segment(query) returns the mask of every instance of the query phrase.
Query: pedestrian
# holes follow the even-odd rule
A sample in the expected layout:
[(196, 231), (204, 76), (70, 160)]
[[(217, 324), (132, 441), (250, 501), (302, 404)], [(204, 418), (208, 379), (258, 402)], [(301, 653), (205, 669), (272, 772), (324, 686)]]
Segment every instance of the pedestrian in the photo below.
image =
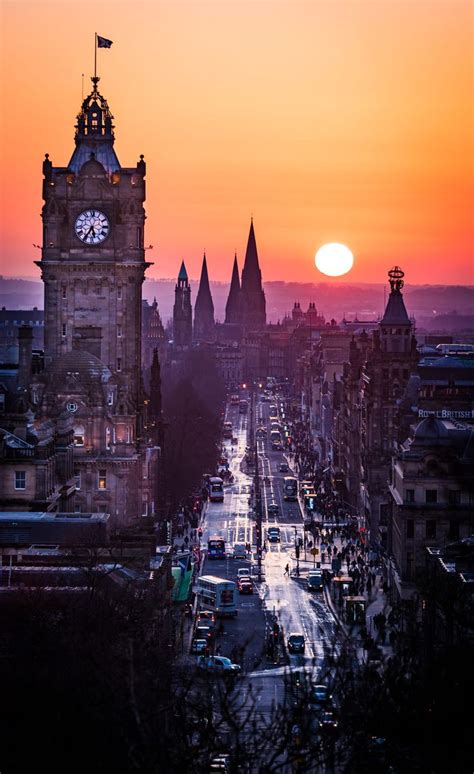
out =
[(287, 563), (285, 567), (284, 574), (284, 575), (288, 575), (289, 577), (289, 564)]

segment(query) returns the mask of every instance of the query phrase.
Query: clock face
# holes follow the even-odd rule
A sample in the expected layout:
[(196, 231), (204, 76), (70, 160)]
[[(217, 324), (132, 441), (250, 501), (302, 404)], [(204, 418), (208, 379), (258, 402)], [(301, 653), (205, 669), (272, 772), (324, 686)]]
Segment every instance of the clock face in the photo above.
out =
[(83, 212), (76, 218), (75, 225), (75, 232), (78, 238), (86, 244), (95, 245), (99, 244), (105, 240), (109, 234), (110, 228), (108, 219), (105, 214), (95, 209), (88, 209)]

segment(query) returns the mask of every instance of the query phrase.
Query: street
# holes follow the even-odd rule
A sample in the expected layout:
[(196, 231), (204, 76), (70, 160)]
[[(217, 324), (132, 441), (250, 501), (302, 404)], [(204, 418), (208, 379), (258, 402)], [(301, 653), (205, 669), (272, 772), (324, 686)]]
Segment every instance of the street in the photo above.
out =
[[(313, 559), (309, 553), (306, 562), (301, 548), (300, 575), (296, 577), (295, 539), (303, 538), (303, 519), (299, 502), (286, 502), (283, 497), (283, 477), (293, 475), (292, 471), (280, 473), (279, 466), (288, 460), (283, 452), (271, 449), (270, 434), (269, 403), (256, 401), (256, 425), (267, 429), (267, 436), (257, 441), (262, 498), (263, 520), (262, 526), (264, 545), (261, 583), (257, 582), (256, 533), (252, 509), (253, 476), (249, 474), (243, 461), (248, 443), (249, 414), (240, 414), (238, 405), (227, 404), (225, 420), (233, 423), (234, 444), (227, 440), (225, 447), (230, 469), (234, 477), (233, 485), (226, 486), (223, 503), (208, 503), (203, 529), (202, 544), (205, 548), (210, 535), (221, 535), (226, 540), (226, 558), (219, 560), (206, 558), (202, 572), (236, 581), (238, 568), (249, 566), (254, 584), (254, 594), (239, 596), (237, 618), (224, 621), (224, 630), (217, 641), (221, 654), (240, 662), (257, 698), (259, 711), (264, 715), (274, 705), (284, 701), (285, 675), (294, 670), (310, 674), (314, 682), (325, 668), (325, 656), (335, 648), (336, 632), (333, 617), (325, 602), (323, 592), (309, 594), (306, 588), (305, 574)], [(284, 641), (291, 632), (302, 633), (305, 638), (305, 654), (288, 654), (286, 646), (280, 647), (271, 661), (267, 656), (264, 644), (276, 620)], [(237, 543), (251, 543), (253, 556), (248, 560), (233, 558), (232, 548)], [(280, 527), (280, 543), (270, 543), (267, 538), (268, 527)], [(278, 505), (278, 513), (269, 515), (268, 508), (270, 504)], [(284, 572), (288, 564), (289, 574)]]

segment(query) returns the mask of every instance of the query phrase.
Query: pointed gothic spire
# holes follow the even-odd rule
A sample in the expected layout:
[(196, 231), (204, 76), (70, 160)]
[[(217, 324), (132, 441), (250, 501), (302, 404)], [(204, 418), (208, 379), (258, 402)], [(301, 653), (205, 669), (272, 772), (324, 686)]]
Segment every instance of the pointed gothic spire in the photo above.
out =
[(187, 284), (188, 282), (188, 277), (185, 265), (183, 259), (178, 276), (178, 284), (183, 283)]
[(194, 337), (195, 341), (209, 341), (214, 339), (215, 328), (214, 315), (214, 307), (211, 294), (207, 266), (206, 256), (204, 252), (200, 281), (198, 292), (195, 304), (194, 327)]
[(241, 292), (241, 317), (244, 330), (249, 331), (253, 331), (262, 330), (266, 324), (266, 305), (264, 292), (262, 286), (262, 281), (258, 258), (253, 221), (252, 217), (250, 228), (245, 259), (242, 275)]
[(244, 264), (242, 274), (242, 292), (261, 290), (261, 273), (259, 265), (257, 249), (253, 221), (252, 217), (250, 228)]
[(225, 324), (239, 324), (240, 320), (240, 315), (241, 291), (237, 257), (237, 256), (235, 253), (230, 289), (226, 305), (225, 316)]

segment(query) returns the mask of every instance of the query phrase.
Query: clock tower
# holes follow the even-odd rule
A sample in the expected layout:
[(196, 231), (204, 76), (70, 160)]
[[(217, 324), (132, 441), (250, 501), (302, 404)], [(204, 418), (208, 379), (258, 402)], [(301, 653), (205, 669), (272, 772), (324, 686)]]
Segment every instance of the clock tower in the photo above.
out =
[[(142, 155), (134, 168), (122, 167), (115, 152), (113, 118), (106, 100), (98, 90), (99, 77), (94, 77), (92, 91), (83, 102), (77, 118), (74, 153), (66, 167), (54, 167), (47, 153), (43, 165), (43, 243), (40, 267), (44, 284), (45, 322), (45, 387), (42, 399), (43, 414), (53, 417), (63, 411), (74, 412), (77, 476), (82, 479), (78, 495), (82, 510), (93, 511), (102, 509), (116, 515), (119, 523), (139, 514), (142, 502), (148, 498), (140, 492), (140, 481), (146, 480), (140, 467), (141, 422), (143, 401), (141, 371), (141, 290), (146, 268), (144, 241), (146, 166)], [(150, 512), (150, 504), (143, 510)]]

